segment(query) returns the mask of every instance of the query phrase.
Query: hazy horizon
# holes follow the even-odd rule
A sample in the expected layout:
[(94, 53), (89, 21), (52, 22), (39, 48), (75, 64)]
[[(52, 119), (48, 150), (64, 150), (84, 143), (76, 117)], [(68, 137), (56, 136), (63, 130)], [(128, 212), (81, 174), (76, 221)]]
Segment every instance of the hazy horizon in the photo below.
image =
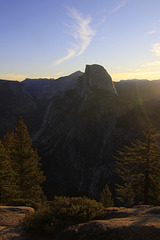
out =
[[(0, 80), (13, 81), (23, 82), (24, 80), (29, 79), (36, 79), (34, 80), (43, 79), (41, 80), (45, 79), (52, 80), (57, 80), (61, 78), (66, 77), (75, 73), (75, 72), (71, 73), (67, 74), (69, 75), (63, 75), (59, 77), (55, 78), (51, 77), (43, 77), (39, 76), (35, 77), (31, 78), (33, 77), (27, 77), (26, 75), (26, 78), (18, 80), (19, 79), (8, 79), (0, 78)], [(154, 81), (158, 80), (156, 81), (160, 80), (160, 77), (156, 79), (152, 79), (152, 80), (151, 79), (137, 78), (123, 79), (115, 80), (112, 78), (112, 80), (113, 82), (128, 81), (136, 80), (145, 81)], [(112, 77), (111, 75), (110, 73), (109, 75)], [(80, 71), (83, 73), (85, 72)], [(79, 71), (81, 70), (76, 70)]]

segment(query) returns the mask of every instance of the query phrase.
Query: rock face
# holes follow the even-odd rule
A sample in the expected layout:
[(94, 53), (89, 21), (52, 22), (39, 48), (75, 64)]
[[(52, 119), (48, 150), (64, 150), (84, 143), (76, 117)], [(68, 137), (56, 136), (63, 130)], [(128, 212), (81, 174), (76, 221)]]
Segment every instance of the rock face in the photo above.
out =
[(102, 186), (104, 181), (110, 181), (112, 176), (112, 171), (111, 171), (113, 162), (110, 161), (110, 148), (114, 149), (113, 144), (107, 145), (107, 141), (111, 141), (113, 131), (115, 129), (118, 110), (117, 100), (118, 96), (111, 78), (102, 66), (95, 65), (91, 66), (87, 66), (84, 75), (77, 79), (77, 83), (76, 88), (66, 92), (63, 96), (57, 98), (53, 98), (46, 111), (41, 128), (33, 140), (43, 143), (41, 146), (41, 155), (45, 154), (47, 156), (47, 160), (44, 164), (48, 179), (48, 186), (51, 185), (52, 189), (56, 189), (57, 194), (76, 195), (88, 195), (93, 197), (98, 190), (99, 186)]
[(152, 239), (159, 240), (160, 232), (160, 207), (141, 206), (136, 208), (127, 209), (123, 208), (113, 208), (107, 209), (108, 219), (106, 220), (98, 220), (72, 226), (62, 232), (57, 240), (75, 240), (73, 239), (79, 240), (83, 239), (84, 240), (115, 240), (141, 240), (143, 239), (148, 240)]
[(53, 199), (53, 195), (65, 195), (76, 196), (85, 195), (91, 197), (99, 197), (99, 193), (107, 182), (112, 190), (116, 181), (114, 174), (114, 160), (113, 155), (124, 145), (128, 145), (130, 141), (136, 138), (140, 138), (142, 130), (152, 125), (160, 130), (160, 115), (157, 109), (160, 109), (160, 81), (141, 81), (135, 80), (113, 83), (111, 78), (105, 69), (101, 66), (94, 64), (86, 66), (85, 74), (79, 71), (69, 76), (57, 79), (27, 79), (22, 83), (10, 81), (0, 81), (0, 138), (9, 130), (14, 129), (19, 116), (22, 115), (34, 142), (34, 146), (38, 148), (38, 152), (42, 160), (43, 167), (47, 180), (45, 188), (45, 192), (49, 198)]
[(111, 78), (109, 74), (107, 72), (102, 66), (95, 64), (91, 65), (86, 65), (85, 73), (82, 80), (82, 93), (85, 93), (90, 90), (95, 88), (101, 90), (105, 90), (109, 93), (107, 94), (117, 94), (117, 93)]
[(0, 131), (0, 137), (2, 137), (6, 132), (7, 131), (13, 130), (17, 121), (17, 118), (22, 115), (25, 119), (29, 120), (28, 123), (30, 126), (30, 121), (27, 117), (37, 111), (37, 105), (33, 98), (23, 85), (22, 83), (16, 81), (12, 81), (0, 80), (0, 124), (1, 122)]

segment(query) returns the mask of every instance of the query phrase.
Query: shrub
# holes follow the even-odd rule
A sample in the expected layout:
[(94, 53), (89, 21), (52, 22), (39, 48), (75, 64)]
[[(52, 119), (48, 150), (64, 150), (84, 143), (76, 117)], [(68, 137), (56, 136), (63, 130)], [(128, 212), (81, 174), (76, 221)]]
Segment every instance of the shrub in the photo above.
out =
[(21, 206), (34, 207), (32, 208), (36, 209), (40, 208), (40, 204), (33, 201), (29, 199), (13, 199), (6, 204), (9, 206)]
[(85, 197), (70, 198), (68, 197), (55, 197), (53, 202), (49, 202), (48, 206), (44, 208), (38, 210), (34, 213), (28, 215), (25, 219), (25, 223), (24, 221), (25, 226), (28, 230), (36, 232), (51, 233), (54, 235), (64, 228), (73, 224), (75, 224), (90, 221), (88, 220), (100, 219), (104, 218), (105, 214), (105, 212), (104, 208), (102, 204), (97, 202), (94, 200), (89, 199)]

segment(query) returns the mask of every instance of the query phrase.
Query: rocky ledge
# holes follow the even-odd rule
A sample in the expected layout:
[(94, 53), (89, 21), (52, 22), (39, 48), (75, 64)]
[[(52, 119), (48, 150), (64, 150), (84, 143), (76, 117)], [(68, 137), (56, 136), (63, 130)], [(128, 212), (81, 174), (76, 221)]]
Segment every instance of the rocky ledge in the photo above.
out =
[(131, 208), (109, 208), (106, 210), (107, 218), (106, 220), (98, 220), (72, 226), (64, 230), (59, 237), (58, 240), (99, 240), (152, 240), (150, 239), (159, 240), (160, 238), (160, 207), (142, 206), (138, 206)]
[[(61, 233), (56, 240), (152, 240), (150, 239), (159, 240), (160, 238), (160, 207), (144, 206), (139, 206), (131, 208), (119, 208), (115, 207), (106, 209), (106, 220), (97, 220), (71, 226), (61, 232)], [(48, 240), (55, 239), (51, 237), (38, 236), (38, 238), (33, 238), (25, 232), (22, 228), (20, 224), (26, 213), (34, 211), (32, 208), (22, 207), (0, 207), (0, 240), (29, 240), (33, 239)]]
[(27, 213), (34, 212), (34, 209), (30, 207), (22, 207), (4, 206), (0, 206), (0, 240), (7, 240), (14, 239), (21, 240), (26, 239), (26, 235), (21, 225), (21, 223)]

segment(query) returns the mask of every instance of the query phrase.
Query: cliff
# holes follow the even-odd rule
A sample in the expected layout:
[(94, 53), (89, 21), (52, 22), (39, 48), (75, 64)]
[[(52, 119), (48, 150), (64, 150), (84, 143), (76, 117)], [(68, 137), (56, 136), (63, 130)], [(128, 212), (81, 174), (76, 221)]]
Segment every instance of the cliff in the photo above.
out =
[(160, 81), (146, 81), (133, 80), (114, 83), (106, 70), (100, 65), (94, 64), (92, 65), (87, 65), (84, 73), (78, 71), (68, 76), (56, 80), (52, 79), (27, 79), (21, 83), (17, 82), (0, 80), (0, 138), (7, 132), (14, 129), (19, 116), (21, 115), (26, 123), (34, 144), (41, 158), (43, 171), (47, 177), (47, 181), (44, 187), (45, 192), (49, 199), (53, 199), (53, 195), (61, 195), (78, 196), (85, 195), (97, 199), (105, 184), (108, 183), (112, 192), (117, 181), (114, 172), (114, 156), (117, 150), (124, 145), (128, 145), (130, 141), (136, 138), (141, 138), (141, 134), (143, 130), (150, 126), (156, 127), (160, 131), (160, 115), (158, 111), (160, 107)]

